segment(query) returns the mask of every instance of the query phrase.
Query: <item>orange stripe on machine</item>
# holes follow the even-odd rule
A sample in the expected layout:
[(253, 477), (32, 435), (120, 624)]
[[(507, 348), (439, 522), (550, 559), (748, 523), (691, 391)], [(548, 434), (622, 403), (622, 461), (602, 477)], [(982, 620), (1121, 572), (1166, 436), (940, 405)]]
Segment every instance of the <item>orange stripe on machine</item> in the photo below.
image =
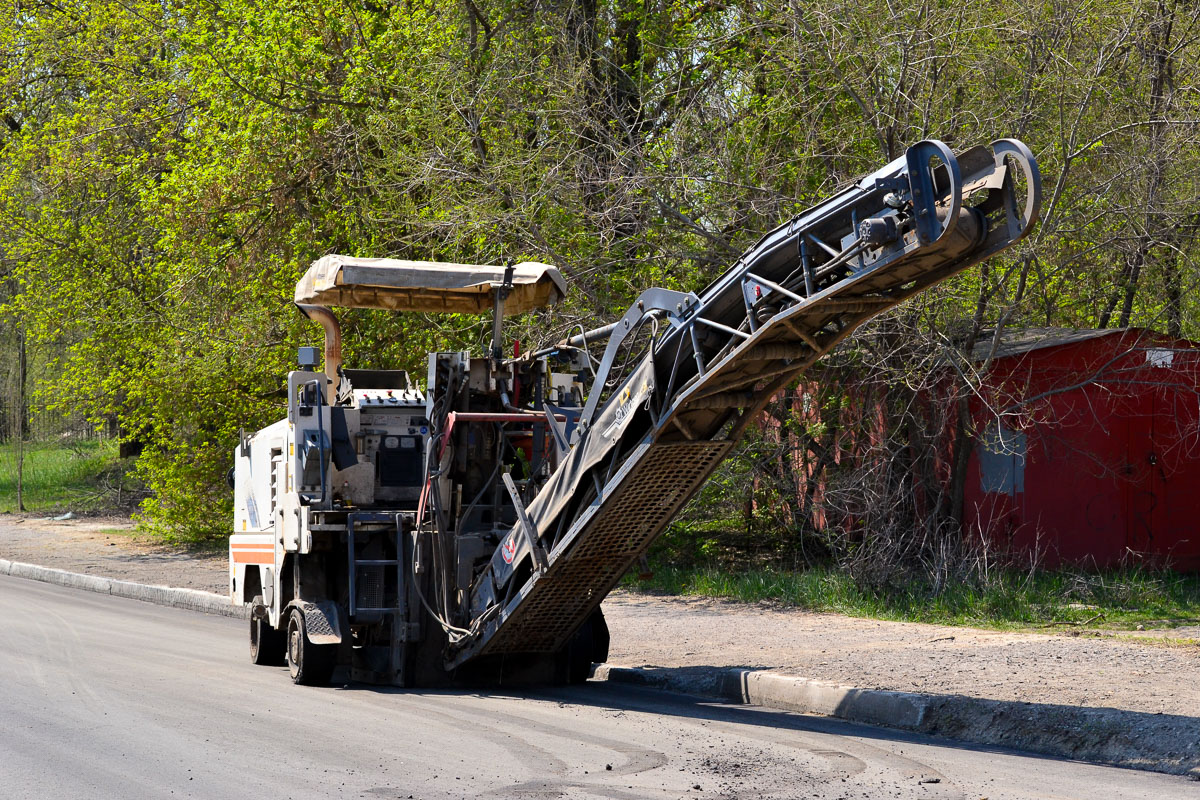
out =
[(233, 559), (234, 563), (250, 564), (261, 564), (270, 565), (274, 563), (274, 556), (273, 552), (256, 552), (244, 551), (233, 554)]

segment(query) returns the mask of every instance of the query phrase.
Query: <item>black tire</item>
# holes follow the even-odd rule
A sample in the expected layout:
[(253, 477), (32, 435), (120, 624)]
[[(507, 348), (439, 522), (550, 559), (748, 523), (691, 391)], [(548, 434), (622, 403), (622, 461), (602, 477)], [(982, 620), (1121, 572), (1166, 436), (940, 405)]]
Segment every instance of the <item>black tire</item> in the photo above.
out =
[(286, 657), (293, 683), (304, 685), (327, 685), (336, 665), (337, 645), (316, 645), (309, 641), (302, 611), (294, 607), (288, 617)]
[(610, 643), (610, 632), (601, 609), (597, 608), (592, 614), (590, 619), (592, 630), (592, 662), (598, 664), (605, 663), (608, 658)]
[(252, 664), (268, 666), (280, 666), (285, 663), (286, 653), (284, 633), (272, 627), (267, 619), (261, 618), (251, 618), (250, 623), (250, 655)]
[(609, 645), (609, 630), (600, 609), (596, 609), (569, 642), (567, 646), (558, 656), (558, 669), (559, 681), (571, 685), (584, 684), (590, 676), (593, 663), (602, 663), (607, 660)]

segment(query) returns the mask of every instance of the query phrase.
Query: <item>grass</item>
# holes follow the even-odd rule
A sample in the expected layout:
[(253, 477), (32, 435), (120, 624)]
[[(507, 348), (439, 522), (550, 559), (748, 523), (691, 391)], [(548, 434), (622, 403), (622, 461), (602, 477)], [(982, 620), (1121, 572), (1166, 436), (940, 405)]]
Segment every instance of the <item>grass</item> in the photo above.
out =
[[(25, 510), (33, 513), (98, 510), (107, 505), (110, 499), (105, 484), (114, 471), (117, 461), (117, 443), (83, 440), (66, 445), (54, 443), (25, 443), (23, 492)], [(0, 445), (0, 512), (16, 512), (17, 461), (15, 444)]]
[(767, 569), (733, 571), (711, 568), (659, 567), (650, 578), (626, 578), (626, 588), (657, 593), (694, 595), (748, 602), (767, 601), (800, 608), (869, 618), (1007, 629), (1087, 629), (1134, 630), (1139, 624), (1148, 629), (1200, 623), (1200, 577), (1162, 570), (1128, 569), (1096, 573), (1071, 572), (1003, 573), (981, 587), (959, 582), (936, 594), (924, 586), (915, 585), (885, 593), (863, 590), (846, 573), (827, 568), (812, 568), (797, 572)]

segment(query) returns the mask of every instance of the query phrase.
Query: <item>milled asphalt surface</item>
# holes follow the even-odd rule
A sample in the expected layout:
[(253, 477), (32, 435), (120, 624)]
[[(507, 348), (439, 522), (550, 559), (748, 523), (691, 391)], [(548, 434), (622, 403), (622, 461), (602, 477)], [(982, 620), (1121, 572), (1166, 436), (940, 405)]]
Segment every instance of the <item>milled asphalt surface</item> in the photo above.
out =
[(245, 622), (0, 575), (0, 790), (5, 798), (313, 797), (830, 798), (1178, 798), (1198, 796), (1197, 783), (1181, 778), (964, 746), (931, 737), (604, 683), (569, 689), (506, 693), (442, 692), (294, 687), (282, 668), (253, 667), (247, 660)]
[[(699, 598), (653, 597), (618, 590), (603, 603), (612, 633), (609, 664), (597, 667), (597, 678), (619, 682), (955, 738), (962, 741), (1120, 766), (1200, 777), (1200, 682), (1194, 680), (1200, 665), (1199, 629), (1161, 627), (1138, 635), (1157, 637), (1157, 645), (1105, 630), (1083, 631), (1083, 637), (997, 631), (863, 619)], [(0, 573), (179, 608), (245, 618), (246, 608), (230, 605), (224, 594), (228, 566), (221, 552), (187, 552), (128, 537), (126, 520), (51, 521), (0, 516)]]
[[(878, 621), (692, 598), (657, 598), (617, 591), (603, 603), (613, 637), (609, 663), (596, 668), (598, 679), (888, 727), (1091, 762), (1200, 777), (1200, 719), (1194, 711), (1200, 698), (1195, 679), (1200, 653), (1192, 638), (1158, 647), (1119, 638), (1093, 639)], [(223, 587), (227, 566), (213, 554), (188, 554), (125, 540), (89, 523), (63, 528), (25, 521), (18, 527), (0, 525), (0, 556), (16, 552), (63, 566), (68, 570), (0, 559), (0, 574), (213, 614), (246, 618), (246, 607), (230, 605), (226, 596), (192, 588), (169, 588), (139, 581), (169, 581), (176, 586)], [(1178, 629), (1154, 631), (1159, 637), (1179, 634)]]

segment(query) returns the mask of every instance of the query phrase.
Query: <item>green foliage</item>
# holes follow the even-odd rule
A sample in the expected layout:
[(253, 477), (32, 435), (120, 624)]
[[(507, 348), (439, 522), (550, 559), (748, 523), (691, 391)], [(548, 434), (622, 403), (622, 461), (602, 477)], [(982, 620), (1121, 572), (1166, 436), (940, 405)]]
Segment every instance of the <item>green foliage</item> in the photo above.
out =
[[(519, 324), (522, 341), (545, 341), (577, 325), (609, 320), (648, 285), (696, 289), (718, 274), (762, 232), (927, 135), (964, 145), (1014, 134), (1034, 146), (1049, 180), (1045, 219), (1036, 240), (986, 271), (973, 271), (920, 300), (924, 334), (935, 337), (965, 319), (1043, 324), (1142, 324), (1194, 335), (1200, 322), (1192, 288), (1197, 171), (1194, 12), (1184, 4), (1100, 2), (1077, 8), (1054, 4), (933, 2), (911, 7), (878, 2), (724, 4), (611, 0), (595, 3), (362, 3), (339, 0), (200, 3), (66, 2), (11, 4), (0, 29), (0, 273), (14, 288), (6, 309), (24, 319), (35, 347), (55, 361), (39, 389), (42, 402), (94, 421), (117, 418), (125, 436), (146, 445), (136, 468), (154, 494), (143, 510), (154, 528), (189, 540), (223, 535), (231, 504), (222, 481), (240, 427), (255, 429), (279, 416), (280, 383), (295, 347), (320, 336), (289, 307), (293, 284), (312, 259), (329, 252), (477, 262), (530, 257), (561, 266), (575, 296), (552, 315), (534, 314)], [(354, 312), (346, 316), (348, 360), (363, 366), (418, 367), (425, 350), (475, 345), (484, 334), (481, 320)], [(812, 527), (805, 512), (786, 524)], [(762, 490), (786, 501), (783, 485)]]

